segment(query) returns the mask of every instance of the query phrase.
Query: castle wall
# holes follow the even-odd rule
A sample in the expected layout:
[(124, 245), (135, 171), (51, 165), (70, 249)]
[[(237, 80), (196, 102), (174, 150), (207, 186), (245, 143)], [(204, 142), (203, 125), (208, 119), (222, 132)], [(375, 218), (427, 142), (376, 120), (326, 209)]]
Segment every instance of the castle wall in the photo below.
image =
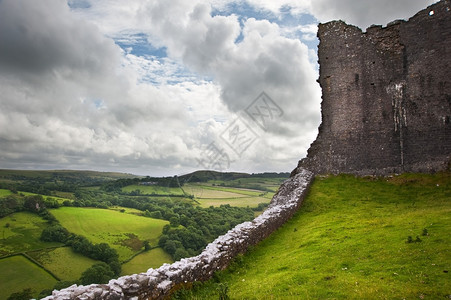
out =
[(307, 157), (298, 164), (317, 173), (389, 174), (412, 171), (417, 172), (430, 172), (447, 169), (450, 160), (451, 146), (451, 71), (451, 4), (449, 0), (443, 0), (419, 12), (407, 21), (395, 21), (385, 27), (379, 26), (369, 27), (366, 32), (354, 26), (348, 25), (341, 21), (334, 21), (319, 25), (318, 36), (320, 41), (318, 52), (320, 68), (319, 82), (322, 88), (322, 121), (317, 138), (310, 148)]
[(108, 284), (94, 284), (86, 286), (80, 286), (74, 285), (60, 291), (53, 291), (52, 295), (43, 299), (48, 300), (58, 300), (81, 299), (87, 300), (102, 299), (116, 300), (127, 299), (166, 299), (172, 291), (188, 283), (209, 280), (216, 271), (225, 269), (233, 259), (239, 254), (245, 253), (248, 248), (264, 239), (287, 221), (298, 209), (307, 193), (314, 176), (312, 172), (303, 169), (299, 169), (296, 176), (290, 178), (283, 183), (265, 211), (251, 222), (246, 222), (238, 225), (208, 245), (204, 251), (198, 256), (182, 259), (172, 264), (165, 264), (157, 269), (150, 269), (145, 273), (130, 275), (111, 280)]

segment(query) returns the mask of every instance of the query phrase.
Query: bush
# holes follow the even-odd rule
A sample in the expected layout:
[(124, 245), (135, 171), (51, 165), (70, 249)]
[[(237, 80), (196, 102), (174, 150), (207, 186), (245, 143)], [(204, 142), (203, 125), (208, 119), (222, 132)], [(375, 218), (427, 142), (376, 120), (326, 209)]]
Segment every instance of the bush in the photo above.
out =
[(103, 262), (100, 262), (95, 264), (83, 272), (81, 278), (80, 276), (80, 280), (83, 285), (87, 285), (95, 283), (99, 284), (106, 283), (115, 275), (113, 271), (110, 267), (110, 266)]
[(9, 300), (28, 300), (32, 298), (33, 298), (32, 291), (30, 288), (27, 288), (20, 292), (13, 293), (6, 299)]
[(45, 228), (43, 231), (40, 238), (42, 241), (51, 242), (57, 242), (66, 243), (67, 240), (69, 236), (69, 232), (64, 228), (60, 225), (55, 225)]

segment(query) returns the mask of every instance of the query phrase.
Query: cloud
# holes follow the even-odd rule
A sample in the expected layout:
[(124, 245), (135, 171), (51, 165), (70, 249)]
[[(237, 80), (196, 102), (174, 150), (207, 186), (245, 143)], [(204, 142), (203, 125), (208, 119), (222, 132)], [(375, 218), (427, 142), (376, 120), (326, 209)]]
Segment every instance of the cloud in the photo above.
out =
[[(200, 73), (210, 74), (221, 87), (221, 98), (230, 110), (236, 113), (242, 111), (264, 90), (285, 112), (283, 118), (274, 121), (268, 130), (286, 138), (286, 143), (296, 145), (296, 140), (303, 139), (307, 136), (312, 140), (319, 122), (319, 111), (320, 91), (316, 81), (316, 66), (310, 63), (308, 47), (297, 39), (288, 38), (277, 24), (264, 20), (248, 19), (241, 25), (235, 15), (223, 16), (211, 16), (211, 6), (206, 4), (186, 5), (181, 9), (171, 9), (167, 1), (153, 1), (142, 13), (141, 17), (145, 20), (147, 15), (151, 30), (147, 33), (167, 47), (169, 55), (182, 60), (184, 64)], [(298, 149), (298, 157), (306, 149), (308, 144), (293, 146)], [(261, 139), (271, 139), (271, 134), (264, 134)], [(235, 44), (238, 35), (242, 35), (242, 40)], [(253, 156), (251, 149), (247, 155)], [(296, 155), (291, 158), (296, 161)], [(261, 160), (270, 158), (266, 156)]]
[(365, 0), (354, 1), (352, 0), (311, 0), (309, 11), (319, 20), (324, 23), (328, 21), (340, 19), (350, 24), (356, 25), (364, 30), (368, 27), (373, 24), (385, 25), (390, 22), (397, 19), (407, 19), (415, 14), (415, 13), (436, 1), (432, 0), (383, 0), (379, 1)]
[[(211, 141), (219, 144), (232, 158), (231, 170), (254, 172), (290, 170), (303, 155), (316, 136), (320, 113), (320, 89), (315, 81), (318, 76), (315, 53), (314, 44), (316, 28), (314, 20), (344, 19), (360, 26), (370, 23), (383, 23), (399, 17), (407, 18), (430, 1), (387, 1), (384, 6), (372, 1), (286, 0), (281, 1), (171, 0), (139, 0), (131, 2), (96, 0), (71, 1), (51, 0), (36, 1), (16, 0), (0, 0), (0, 87), (2, 91), (0, 106), (0, 168), (62, 168), (112, 170), (154, 175), (178, 174), (199, 168), (198, 161)], [(240, 157), (221, 140), (221, 135), (236, 118), (241, 118), (257, 133), (257, 139)], [(244, 111), (263, 90), (283, 111), (283, 115), (271, 120), (263, 131)], [(231, 3), (245, 3), (258, 14), (242, 15), (232, 9)], [(301, 21), (306, 13), (314, 13), (306, 22)], [(221, 10), (221, 15), (212, 13)]]
[[(0, 106), (0, 163), (2, 168), (91, 168), (103, 170), (109, 169), (151, 174), (156, 169), (169, 171), (171, 166), (186, 165), (195, 160), (196, 148), (206, 129), (198, 122), (209, 119), (212, 114), (207, 110), (213, 108), (217, 119), (224, 119), (228, 111), (221, 105), (217, 85), (198, 78), (194, 81), (189, 72), (180, 73), (180, 66), (168, 58), (139, 57), (125, 52), (94, 25), (79, 18), (61, 1), (48, 0), (44, 2), (12, 1), (0, 1), (0, 84), (2, 91)], [(153, 85), (146, 80), (149, 75), (158, 83)], [(217, 123), (213, 118), (210, 123)]]

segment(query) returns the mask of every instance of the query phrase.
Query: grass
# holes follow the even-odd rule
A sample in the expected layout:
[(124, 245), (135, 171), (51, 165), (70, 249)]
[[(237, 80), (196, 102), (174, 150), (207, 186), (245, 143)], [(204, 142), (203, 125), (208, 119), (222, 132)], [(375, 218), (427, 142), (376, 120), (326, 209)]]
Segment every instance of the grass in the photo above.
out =
[(122, 189), (123, 192), (131, 192), (137, 190), (139, 190), (141, 194), (146, 195), (150, 195), (154, 194), (161, 195), (184, 195), (183, 191), (179, 188), (173, 187), (168, 187), (152, 185), (149, 186), (145, 185), (130, 185), (123, 188)]
[(142, 249), (144, 240), (148, 240), (151, 245), (156, 245), (161, 234), (163, 226), (170, 222), (161, 220), (143, 217), (111, 210), (88, 208), (66, 207), (62, 207), (57, 209), (52, 209), (51, 213), (59, 220), (63, 227), (76, 234), (82, 235), (89, 239), (92, 243), (100, 243), (105, 242), (118, 251), (119, 257), (121, 261), (125, 260)]
[[(59, 202), (60, 204), (67, 200), (71, 202), (73, 201), (69, 198), (65, 198), (57, 196), (55, 196), (41, 195), (43, 198), (43, 199), (47, 200), (49, 198), (53, 199)], [(20, 191), (17, 193), (27, 196), (33, 196), (40, 195), (40, 194), (33, 193), (29, 192), (24, 192)]]
[(43, 242), (39, 240), (42, 230), (47, 227), (47, 222), (35, 214), (27, 212), (21, 212), (12, 214), (0, 219), (0, 256), (46, 248), (61, 245), (60, 243), (53, 243)]
[(0, 300), (7, 299), (11, 293), (19, 292), (26, 288), (32, 288), (35, 297), (44, 289), (52, 288), (57, 281), (48, 273), (21, 255), (9, 257), (8, 258), (0, 259)]
[(122, 265), (122, 275), (127, 275), (140, 273), (145, 272), (150, 268), (156, 268), (160, 267), (163, 263), (172, 263), (173, 261), (170, 255), (160, 248), (154, 248), (154, 249), (142, 253), (136, 256), (128, 262)]
[(238, 198), (223, 198), (201, 199), (197, 199), (201, 206), (206, 208), (212, 206), (218, 206), (228, 204), (232, 206), (241, 207), (257, 207), (259, 203), (267, 203), (270, 201), (268, 198), (258, 197), (240, 197)]
[[(209, 197), (203, 194), (205, 193), (212, 192), (213, 195), (217, 194), (221, 195), (221, 192), (226, 193), (238, 195), (242, 197), (243, 195), (246, 196), (258, 196), (265, 193), (262, 191), (242, 188), (226, 187), (206, 185), (192, 184), (188, 184), (184, 189), (189, 191), (189, 189), (191, 189), (195, 192), (203, 191), (202, 192), (202, 194), (198, 197)], [(197, 197), (196, 193), (194, 195)]]
[(0, 189), (0, 197), (8, 196), (9, 195), (13, 193), (9, 190), (7, 189)]
[(70, 247), (61, 247), (59, 248), (42, 250), (28, 253), (28, 254), (63, 281), (74, 281), (80, 278), (81, 274), (88, 268), (93, 265), (96, 261), (73, 251)]
[(223, 184), (231, 186), (254, 189), (257, 187), (271, 190), (275, 193), (279, 187), (287, 178), (240, 178), (236, 179), (227, 181), (216, 180), (212, 180), (207, 183), (218, 185)]
[(195, 196), (195, 200), (203, 207), (218, 206), (228, 204), (232, 206), (243, 207), (257, 207), (259, 203), (269, 203), (274, 193), (242, 188), (226, 187), (209, 185), (205, 184), (189, 183), (184, 186), (184, 191)]
[[(230, 299), (445, 299), (451, 294), (451, 284), (449, 272), (451, 267), (451, 178), (449, 174), (423, 175), (408, 174), (387, 179), (359, 178), (344, 175), (316, 179), (304, 204), (296, 215), (276, 232), (246, 254), (237, 258), (230, 268), (215, 275), (215, 279), (199, 285), (185, 295), (192, 299), (209, 299), (218, 298), (218, 282), (228, 285)], [(408, 236), (419, 237), (421, 242), (406, 243)], [(425, 227), (428, 235), (423, 235)]]

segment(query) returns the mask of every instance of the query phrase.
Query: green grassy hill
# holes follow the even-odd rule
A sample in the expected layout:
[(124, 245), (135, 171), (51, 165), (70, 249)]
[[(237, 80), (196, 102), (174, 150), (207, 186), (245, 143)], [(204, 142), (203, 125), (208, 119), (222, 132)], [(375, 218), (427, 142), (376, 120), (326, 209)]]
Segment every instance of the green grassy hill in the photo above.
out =
[(170, 223), (168, 221), (143, 217), (131, 214), (123, 213), (113, 210), (90, 208), (63, 207), (51, 210), (51, 212), (69, 232), (85, 236), (93, 243), (107, 243), (118, 252), (121, 261), (126, 260), (141, 250), (143, 246), (143, 241), (148, 240), (152, 246), (157, 245), (158, 239), (162, 232), (163, 226)]
[(245, 255), (238, 257), (228, 269), (215, 275), (214, 279), (204, 284), (195, 284), (193, 289), (179, 291), (173, 298), (180, 299), (218, 299), (219, 294), (227, 294), (232, 299), (445, 299), (451, 296), (451, 234), (451, 178), (448, 174), (418, 175), (407, 174), (390, 178), (358, 178), (342, 175), (315, 179), (309, 195), (298, 213), (276, 232)]

